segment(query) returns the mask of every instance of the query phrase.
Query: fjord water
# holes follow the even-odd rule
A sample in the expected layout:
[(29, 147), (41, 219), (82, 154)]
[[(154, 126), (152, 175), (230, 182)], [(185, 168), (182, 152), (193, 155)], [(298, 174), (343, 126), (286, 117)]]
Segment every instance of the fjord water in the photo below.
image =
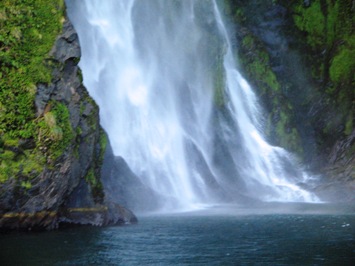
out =
[(321, 208), (312, 204), (302, 204), (297, 203), (265, 206), (256, 210), (238, 208), (218, 209), (200, 212), (140, 217), (140, 222), (136, 225), (122, 227), (100, 228), (78, 228), (45, 233), (13, 234), (0, 235), (0, 260), (2, 265), (345, 265), (354, 265), (355, 257), (355, 217), (354, 206), (349, 210), (340, 211), (339, 206), (325, 206)]
[[(108, 134), (115, 154), (122, 157), (144, 184), (160, 195), (160, 201), (175, 212), (140, 216), (137, 225), (104, 228), (82, 227), (42, 233), (9, 233), (0, 235), (0, 265), (352, 265), (355, 260), (355, 206), (302, 203), (318, 200), (314, 196), (298, 187), (298, 183), (307, 182), (308, 178), (288, 152), (281, 148), (269, 145), (263, 135), (261, 109), (251, 88), (236, 68), (228, 33), (218, 8), (222, 1), (198, 0), (67, 0), (68, 13), (79, 35), (82, 49), (81, 66), (85, 85), (99, 106), (101, 122)], [(179, 207), (190, 209), (207, 205), (208, 208), (185, 212), (178, 212)], [(250, 197), (261, 201), (238, 202), (244, 197)], [(234, 203), (222, 205), (226, 201)]]
[(219, 202), (238, 202), (243, 196), (265, 201), (318, 201), (315, 197), (296, 184), (307, 182), (308, 177), (299, 167), (295, 159), (285, 149), (269, 145), (262, 134), (261, 109), (250, 86), (237, 69), (228, 34), (218, 7), (223, 1), (170, 1), (160, 0), (140, 1), (88, 0), (84, 1), (67, 1), (69, 17), (78, 33), (82, 49), (81, 66), (85, 85), (100, 108), (101, 123), (108, 134), (114, 154), (123, 158), (145, 186), (149, 187), (158, 196), (166, 209), (181, 207), (191, 209), (202, 204), (211, 204)]

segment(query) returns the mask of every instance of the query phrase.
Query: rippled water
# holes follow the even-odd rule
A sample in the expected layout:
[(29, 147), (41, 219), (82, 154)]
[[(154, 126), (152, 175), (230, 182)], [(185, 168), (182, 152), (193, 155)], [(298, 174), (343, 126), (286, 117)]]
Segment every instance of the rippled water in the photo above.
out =
[(121, 227), (99, 228), (81, 228), (42, 233), (21, 234), (15, 233), (0, 235), (1, 254), (1, 265), (252, 265), (352, 265), (355, 260), (355, 214), (337, 214), (285, 213), (264, 214), (259, 211), (239, 210), (232, 213), (207, 212), (148, 216), (140, 217), (140, 222), (136, 225)]

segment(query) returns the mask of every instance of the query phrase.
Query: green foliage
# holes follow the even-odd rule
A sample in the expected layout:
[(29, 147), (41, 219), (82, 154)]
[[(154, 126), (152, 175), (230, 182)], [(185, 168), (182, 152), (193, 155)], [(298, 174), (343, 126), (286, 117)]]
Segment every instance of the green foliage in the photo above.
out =
[(85, 179), (90, 186), (92, 191), (92, 195), (95, 201), (99, 203), (103, 200), (104, 195), (102, 182), (101, 181), (99, 177), (95, 175), (93, 168), (91, 168), (88, 172), (85, 178)]
[[(271, 66), (270, 57), (262, 41), (257, 38), (251, 31), (248, 31), (249, 23), (254, 24), (253, 18), (245, 16), (245, 12), (250, 12), (250, 4), (239, 1), (227, 1), (232, 10), (226, 15), (233, 16), (233, 21), (238, 24), (241, 29), (237, 35), (240, 45), (238, 49), (240, 61), (246, 76), (262, 100), (266, 110), (269, 114), (264, 116), (267, 117), (265, 134), (276, 144), (296, 152), (300, 155), (304, 152), (300, 142), (299, 134), (294, 125), (294, 121), (292, 107), (289, 103), (285, 95), (279, 80)], [(274, 1), (269, 1), (268, 5), (274, 4)]]
[(242, 46), (246, 48), (247, 49), (253, 49), (255, 47), (255, 43), (254, 39), (251, 35), (247, 35), (243, 38), (242, 42)]
[(347, 81), (352, 79), (355, 80), (355, 48), (354, 46), (352, 47), (345, 47), (339, 51), (339, 53), (335, 55), (333, 59), (329, 70), (331, 79), (336, 85), (343, 82), (343, 81)]
[[(299, 2), (294, 7), (294, 19), (296, 26), (307, 34), (307, 42), (317, 54), (324, 53), (324, 49), (327, 49), (325, 55), (326, 56), (325, 60), (329, 60), (329, 56), (334, 57), (332, 65), (329, 70), (332, 81), (337, 81), (345, 75), (348, 80), (349, 76), (349, 73), (354, 72), (354, 59), (354, 38), (353, 31), (354, 15), (351, 6), (350, 1), (342, 0), (332, 1), (334, 0), (326, 0), (323, 4), (323, 9), (320, 1), (312, 1), (311, 6), (306, 8)], [(322, 69), (321, 67), (320, 71), (315, 70), (313, 74), (315, 76), (320, 73), (320, 77), (328, 75), (328, 69)], [(340, 44), (346, 42), (341, 49), (334, 49)], [(339, 50), (334, 54), (330, 55), (331, 52)], [(323, 66), (328, 65), (323, 62)]]
[(246, 17), (242, 8), (239, 7), (237, 2), (235, 2), (228, 0), (224, 0), (223, 5), (223, 13), (227, 15), (226, 16), (231, 18), (235, 21), (234, 22), (240, 23), (245, 22), (246, 18)]
[[(18, 178), (31, 179), (35, 177), (42, 172), (45, 162), (43, 155), (38, 151), (22, 150), (18, 150), (15, 152), (8, 150), (9, 147), (5, 146), (6, 150), (0, 150), (0, 183), (7, 181), (10, 178)], [(15, 147), (11, 147), (14, 148), (19, 148)]]
[(21, 183), (21, 187), (26, 188), (24, 189), (28, 189), (32, 188), (32, 186), (31, 182), (27, 181), (22, 181)]
[(327, 26), (328, 46), (333, 47), (334, 53), (331, 60), (329, 71), (330, 79), (334, 82), (336, 86), (341, 84), (348, 83), (355, 80), (355, 37), (353, 31), (354, 15), (349, 5), (349, 1), (339, 0), (334, 3), (329, 0), (327, 1), (328, 7)]
[(290, 128), (288, 115), (285, 114), (287, 113), (281, 112), (280, 114), (280, 118), (276, 125), (276, 134), (280, 142), (280, 146), (284, 147), (295, 152), (300, 155), (304, 154), (303, 153), (303, 150), (301, 145), (300, 138), (299, 134), (296, 128)]
[(265, 86), (266, 86), (273, 91), (278, 91), (280, 90), (280, 86), (274, 73), (269, 66), (261, 61), (254, 61), (246, 67), (249, 72), (251, 72), (255, 79), (262, 83), (262, 87), (265, 91)]
[(85, 179), (90, 185), (95, 186), (97, 184), (97, 180), (95, 176), (94, 170), (91, 168), (88, 172), (86, 176), (85, 175)]
[(45, 60), (61, 28), (60, 20), (63, 16), (60, 7), (63, 7), (63, 1), (55, 0), (2, 0), (0, 4), (0, 72), (2, 77), (0, 81), (0, 106), (2, 110), (0, 117), (0, 134), (6, 133), (12, 137), (25, 138), (36, 137), (36, 127), (33, 121), (35, 119), (34, 104), (34, 84), (41, 83), (48, 83), (51, 79), (51, 70), (45, 66)]
[(97, 117), (98, 111), (93, 113), (93, 110), (98, 110), (98, 107), (95, 101), (91, 98), (87, 92), (84, 92), (83, 96), (82, 97), (83, 101), (81, 102), (80, 109), (80, 115), (84, 115), (82, 114), (84, 113), (86, 108), (88, 108), (92, 107), (90, 114), (86, 114), (88, 123), (90, 127), (93, 131), (95, 131), (98, 125), (98, 115)]
[(104, 130), (100, 129), (99, 142), (100, 147), (98, 160), (94, 162), (93, 163), (91, 167), (87, 173), (85, 177), (86, 182), (90, 185), (93, 198), (97, 203), (102, 203), (104, 196), (103, 187), (102, 183), (100, 179), (100, 175), (98, 169), (102, 163), (108, 142), (107, 136)]
[[(313, 79), (323, 81), (318, 86), (318, 90), (325, 93), (328, 98), (328, 108), (332, 110), (337, 110), (337, 121), (330, 121), (323, 126), (322, 131), (325, 138), (331, 139), (339, 137), (333, 134), (338, 131), (339, 125), (344, 127), (343, 135), (348, 135), (352, 130), (354, 107), (355, 63), (355, 59), (354, 10), (352, 1), (344, 0), (327, 0), (319, 1), (311, 1), (310, 7), (303, 6), (302, 1), (298, 1), (293, 5), (294, 17), (294, 21), (297, 27), (307, 35), (307, 42), (310, 48), (306, 53), (309, 64), (312, 71)], [(322, 141), (327, 144), (330, 141)]]
[[(329, 69), (320, 69), (321, 76), (327, 76), (329, 71), (330, 78), (336, 85), (343, 81), (347, 81), (354, 78), (355, 64), (355, 51), (354, 53), (355, 40), (353, 32), (354, 16), (350, 1), (344, 0), (326, 0), (323, 4), (323, 9), (320, 1), (312, 1), (311, 6), (306, 8), (299, 1), (294, 7), (294, 22), (299, 29), (307, 34), (307, 42), (317, 54), (325, 54), (325, 58), (326, 62), (321, 62), (322, 66), (329, 66)], [(331, 93), (335, 90), (327, 89)], [(314, 76), (319, 72), (314, 71)], [(330, 64), (327, 63), (330, 59)], [(312, 65), (314, 65), (311, 60)]]
[(39, 127), (39, 134), (38, 141), (37, 145), (48, 151), (46, 154), (48, 158), (52, 161), (56, 160), (65, 150), (71, 142), (75, 136), (75, 134), (71, 126), (70, 121), (70, 116), (68, 108), (63, 104), (57, 102), (53, 104), (52, 109), (43, 116), (38, 123)]
[(102, 164), (103, 160), (106, 149), (108, 143), (108, 139), (106, 134), (104, 130), (102, 129), (100, 129), (100, 141), (99, 139), (100, 147), (100, 154), (99, 159)]
[(270, 66), (270, 62), (269, 56), (267, 53), (253, 35), (247, 33), (242, 40), (242, 47), (240, 55), (244, 64), (245, 69), (250, 79), (254, 81), (256, 85), (262, 94), (268, 93), (272, 95), (276, 92), (280, 92), (280, 85), (278, 81), (276, 76)]
[(300, 3), (295, 7), (295, 11), (294, 20), (297, 27), (301, 30), (307, 33), (307, 41), (313, 48), (324, 43), (325, 22), (325, 18), (323, 14), (321, 9), (321, 5), (320, 1), (314, 1), (309, 8), (304, 8), (302, 3)]
[[(36, 117), (34, 102), (36, 91), (36, 83), (49, 83), (51, 79), (51, 70), (48, 66), (49, 53), (62, 27), (64, 4), (64, 0), (1, 0), (0, 5), (0, 145), (0, 182), (4, 182), (10, 178), (21, 178), (23, 187), (30, 188), (29, 179), (36, 177), (43, 169), (46, 164), (45, 152), (39, 148), (45, 146), (38, 138), (41, 128), (41, 124)], [(52, 127), (52, 138), (63, 141), (61, 135), (67, 132), (60, 132), (59, 128)], [(34, 143), (29, 147), (21, 146), (21, 143)], [(45, 118), (49, 121), (51, 117), (49, 115)]]
[(326, 39), (326, 43), (327, 47), (331, 47), (331, 46), (333, 43), (339, 30), (337, 23), (339, 21), (338, 14), (338, 2), (335, 2), (335, 5), (333, 6), (330, 1), (331, 0), (327, 0), (328, 4), (327, 16), (325, 16), (326, 22), (326, 34), (327, 32)]
[(7, 150), (6, 150), (0, 154), (0, 159), (4, 161), (11, 160), (13, 160), (15, 157), (15, 153), (11, 151)]

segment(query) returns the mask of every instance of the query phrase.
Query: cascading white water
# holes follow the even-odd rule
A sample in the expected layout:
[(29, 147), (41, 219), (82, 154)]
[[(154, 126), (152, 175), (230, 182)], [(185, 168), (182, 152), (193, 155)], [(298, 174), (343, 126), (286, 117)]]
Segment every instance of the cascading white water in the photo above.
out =
[(112, 0), (73, 0), (67, 2), (69, 15), (79, 35), (82, 51), (81, 66), (85, 85), (100, 107), (101, 124), (107, 132), (115, 155), (123, 157), (133, 171), (144, 184), (159, 194), (166, 207), (191, 207), (197, 204), (210, 203), (226, 200), (238, 200), (240, 195), (265, 200), (290, 201), (314, 201), (313, 196), (295, 184), (306, 180), (306, 175), (299, 170), (288, 153), (281, 148), (269, 145), (262, 136), (260, 127), (257, 100), (249, 85), (236, 68), (228, 35), (215, 2), (186, 0), (182, 1), (151, 0), (147, 1), (131, 0), (118, 1)]

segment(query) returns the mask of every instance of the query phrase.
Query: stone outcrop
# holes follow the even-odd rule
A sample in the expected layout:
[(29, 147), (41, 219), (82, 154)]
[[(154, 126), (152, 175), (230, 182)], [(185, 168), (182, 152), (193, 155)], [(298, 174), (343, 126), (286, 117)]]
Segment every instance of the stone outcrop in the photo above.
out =
[(352, 134), (342, 140), (337, 141), (328, 157), (328, 161), (326, 165), (322, 170), (322, 173), (325, 178), (323, 184), (318, 187), (316, 191), (320, 196), (326, 200), (334, 202), (334, 201), (338, 201), (355, 202), (355, 130), (353, 130)]
[[(99, 124), (99, 111), (97, 106), (88, 94), (81, 81), (81, 74), (77, 64), (80, 58), (80, 49), (78, 37), (70, 22), (66, 20), (63, 25), (63, 33), (58, 37), (50, 54), (50, 66), (52, 70), (52, 82), (48, 84), (38, 84), (35, 102), (38, 120), (45, 116), (57, 103), (66, 108), (69, 115), (67, 119), (71, 129), (69, 134), (62, 140), (66, 145), (61, 153), (57, 158), (47, 157), (47, 165), (44, 169), (32, 182), (29, 188), (21, 186), (16, 178), (11, 178), (0, 186), (0, 226), (1, 230), (12, 229), (35, 230), (53, 229), (65, 224), (73, 224), (101, 226), (111, 224), (122, 224), (133, 223), (137, 221), (133, 213), (119, 205), (106, 201), (100, 177), (100, 169), (105, 149), (104, 141), (106, 136)], [(44, 145), (41, 149), (44, 154), (48, 148)]]
[(153, 210), (159, 209), (163, 203), (159, 199), (159, 195), (151, 189), (143, 184), (137, 176), (132, 171), (126, 162), (122, 157), (114, 155), (111, 147), (109, 144), (105, 152), (101, 173), (103, 186), (107, 200), (113, 202), (119, 202), (125, 206), (136, 211)]

